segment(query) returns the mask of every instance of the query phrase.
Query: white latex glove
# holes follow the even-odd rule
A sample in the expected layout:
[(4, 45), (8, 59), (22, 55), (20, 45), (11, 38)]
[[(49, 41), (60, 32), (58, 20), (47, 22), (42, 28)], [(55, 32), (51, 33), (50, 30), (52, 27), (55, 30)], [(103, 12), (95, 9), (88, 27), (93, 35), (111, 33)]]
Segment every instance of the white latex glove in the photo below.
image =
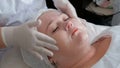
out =
[(55, 7), (61, 11), (65, 13), (71, 17), (73, 17), (77, 18), (76, 10), (75, 9), (71, 3), (67, 0), (53, 0)]
[(7, 27), (3, 27), (2, 30), (2, 34), (3, 40), (7, 47), (8, 46), (17, 46), (23, 49), (28, 51), (29, 52), (33, 55), (34, 55), (41, 59), (43, 58), (41, 54), (39, 53), (43, 53), (47, 55), (48, 56), (53, 56), (53, 53), (49, 50), (47, 49), (58, 50), (58, 49), (55, 45), (56, 41), (46, 35), (43, 34), (34, 29), (35, 27), (36, 26), (40, 24), (37, 22), (32, 22), (34, 21), (30, 22), (29, 22), (19, 26)]

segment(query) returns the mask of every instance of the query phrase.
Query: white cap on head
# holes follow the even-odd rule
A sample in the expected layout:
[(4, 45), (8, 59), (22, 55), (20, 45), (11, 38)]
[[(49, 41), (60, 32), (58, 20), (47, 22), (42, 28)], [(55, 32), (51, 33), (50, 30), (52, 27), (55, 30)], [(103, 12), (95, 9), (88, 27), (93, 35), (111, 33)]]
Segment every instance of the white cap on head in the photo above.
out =
[(40, 16), (44, 13), (51, 10), (57, 11), (59, 10), (53, 9), (40, 9), (36, 17), (35, 16), (35, 21), (37, 21), (39, 16)]

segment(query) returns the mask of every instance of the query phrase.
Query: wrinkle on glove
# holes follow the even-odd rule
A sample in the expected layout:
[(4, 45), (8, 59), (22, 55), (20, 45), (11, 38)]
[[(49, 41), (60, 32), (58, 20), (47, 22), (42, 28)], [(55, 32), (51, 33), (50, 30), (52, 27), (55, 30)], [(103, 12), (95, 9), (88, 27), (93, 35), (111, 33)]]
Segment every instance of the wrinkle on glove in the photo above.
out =
[(43, 60), (39, 60), (41, 59), (35, 57), (35, 56), (32, 55), (28, 52), (22, 49), (21, 48), (21, 52), (23, 59), (23, 61), (29, 66), (33, 68), (54, 68), (49, 61), (46, 55), (42, 54), (41, 55), (43, 56)]
[[(43, 59), (42, 60), (36, 57), (30, 53), (25, 50), (21, 48), (20, 50), (21, 52), (22, 58), (23, 56), (23, 61), (29, 66), (32, 68), (54, 68), (54, 67), (50, 62), (48, 59), (48, 58), (44, 53), (40, 53), (40, 55), (41, 55)], [(48, 10), (53, 10), (55, 9), (43, 9), (39, 10), (39, 11), (36, 17), (35, 16), (35, 20), (38, 20), (38, 17), (44, 13), (45, 12), (50, 11)], [(57, 10), (55, 10), (55, 11), (56, 11)]]
[(69, 0), (53, 0), (54, 4), (57, 9), (71, 17), (77, 18), (78, 17), (75, 9), (71, 3), (70, 4)]

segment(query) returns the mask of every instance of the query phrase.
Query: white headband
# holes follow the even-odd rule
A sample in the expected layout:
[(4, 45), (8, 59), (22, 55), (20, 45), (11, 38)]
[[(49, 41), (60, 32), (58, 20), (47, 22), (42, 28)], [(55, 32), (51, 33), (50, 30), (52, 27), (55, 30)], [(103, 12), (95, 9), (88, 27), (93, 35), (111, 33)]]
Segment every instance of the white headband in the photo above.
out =
[(40, 9), (36, 17), (35, 18), (36, 22), (38, 18), (38, 17), (42, 15), (44, 13), (51, 10), (57, 10), (55, 9)]

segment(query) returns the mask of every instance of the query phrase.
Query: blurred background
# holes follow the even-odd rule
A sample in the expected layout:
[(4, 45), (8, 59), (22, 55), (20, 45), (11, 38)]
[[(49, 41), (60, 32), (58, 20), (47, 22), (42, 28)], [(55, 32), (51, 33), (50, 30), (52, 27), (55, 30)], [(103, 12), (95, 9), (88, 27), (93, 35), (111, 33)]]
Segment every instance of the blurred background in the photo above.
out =
[[(79, 17), (85, 19), (89, 22), (96, 24), (102, 25), (106, 25), (111, 26), (111, 22), (113, 15), (112, 14), (111, 7), (109, 11), (109, 9), (106, 10), (105, 8), (102, 8), (95, 3), (94, 4), (93, 0), (69, 0), (75, 8), (77, 13)], [(46, 0), (48, 8), (55, 8), (53, 4), (52, 0)]]

